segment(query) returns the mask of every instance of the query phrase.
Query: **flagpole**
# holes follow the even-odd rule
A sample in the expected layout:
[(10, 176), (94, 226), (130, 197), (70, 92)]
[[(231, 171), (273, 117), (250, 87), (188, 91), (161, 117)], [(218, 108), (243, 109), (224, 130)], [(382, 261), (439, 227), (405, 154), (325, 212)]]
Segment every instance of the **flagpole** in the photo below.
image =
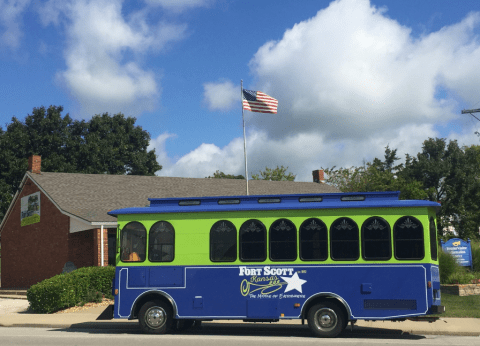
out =
[(245, 124), (244, 114), (243, 99), (243, 80), (241, 80), (241, 93), (242, 113), (243, 127), (244, 147), (245, 169), (246, 190), (246, 194), (247, 196), (249, 195), (248, 186), (248, 182), (247, 163), (247, 158), (246, 143)]

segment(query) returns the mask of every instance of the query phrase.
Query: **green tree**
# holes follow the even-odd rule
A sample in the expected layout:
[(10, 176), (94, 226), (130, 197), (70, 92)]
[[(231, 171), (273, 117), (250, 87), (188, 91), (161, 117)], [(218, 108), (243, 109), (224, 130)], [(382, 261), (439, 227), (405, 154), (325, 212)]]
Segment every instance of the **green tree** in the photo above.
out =
[(343, 192), (348, 192), (367, 191), (364, 181), (365, 171), (365, 167), (354, 167), (354, 166), (347, 168), (342, 167), (338, 168), (334, 166), (331, 168), (321, 168), (325, 171), (326, 177), (325, 182), (330, 185), (334, 186)]
[(242, 175), (238, 175), (226, 174), (217, 170), (213, 175), (213, 177), (209, 176), (206, 178), (228, 179), (244, 179), (246, 178)]
[(335, 167), (324, 169), (327, 176), (326, 183), (333, 185), (343, 192), (355, 192), (396, 191), (401, 191), (400, 199), (424, 199), (426, 194), (421, 183), (413, 179), (408, 179), (400, 175), (403, 168), (403, 164), (393, 165), (399, 159), (397, 156), (397, 149), (390, 149), (388, 145), (385, 150), (384, 161), (380, 159), (376, 158), (371, 162), (366, 163), (365, 166), (345, 168), (342, 167), (338, 169)]
[(277, 166), (275, 169), (271, 169), (267, 167), (266, 167), (264, 171), (260, 171), (259, 174), (252, 174), (252, 179), (255, 180), (259, 180), (282, 181), (294, 181), (296, 175), (295, 175), (291, 173), (286, 173), (288, 167), (284, 167), (283, 165), (280, 167)]
[(422, 182), (429, 200), (441, 202), (442, 208), (438, 219), (439, 231), (451, 225), (455, 227), (460, 238), (472, 237), (476, 236), (480, 224), (478, 199), (480, 195), (479, 188), (480, 154), (479, 146), (465, 147), (459, 147), (455, 140), (447, 142), (441, 138), (430, 138), (423, 142), (422, 151), (415, 157), (407, 156), (405, 167), (402, 174), (418, 181)]
[(32, 114), (27, 116), (23, 123), (14, 116), (4, 131), (0, 126), (0, 218), (2, 218), (28, 167), (28, 157), (33, 154), (42, 155), (42, 171), (49, 172), (148, 175), (153, 175), (163, 167), (156, 162), (155, 150), (146, 151), (150, 138), (149, 133), (140, 127), (135, 125), (136, 118), (126, 117), (121, 113), (111, 116), (107, 113), (96, 115), (89, 121), (72, 120), (68, 114), (62, 117), (63, 107), (59, 106), (52, 106), (46, 107), (34, 108)]
[(456, 141), (451, 141), (447, 144), (446, 139), (436, 138), (429, 138), (423, 142), (422, 151), (415, 156), (406, 155), (406, 160), (405, 164), (394, 165), (398, 158), (396, 154), (397, 150), (386, 147), (384, 161), (377, 158), (361, 167), (339, 168), (324, 169), (327, 176), (326, 182), (337, 187), (343, 192), (380, 191), (401, 191), (400, 199), (426, 199), (440, 202), (442, 206), (441, 210), (437, 215), (437, 222), (439, 235), (443, 236), (443, 229), (449, 226), (454, 226), (461, 238), (472, 238), (477, 237), (480, 218), (480, 146), (459, 147)]

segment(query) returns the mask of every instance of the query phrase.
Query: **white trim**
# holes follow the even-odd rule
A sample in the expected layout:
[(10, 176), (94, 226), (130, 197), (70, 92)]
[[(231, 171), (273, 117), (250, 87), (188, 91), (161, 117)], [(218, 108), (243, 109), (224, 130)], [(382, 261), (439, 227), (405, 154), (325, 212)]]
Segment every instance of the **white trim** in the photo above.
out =
[(104, 229), (104, 225), (102, 223), (101, 228), (101, 265), (103, 268), (104, 264), (104, 238), (103, 233)]
[[(98, 225), (109, 226), (115, 226), (115, 229), (118, 225), (118, 223), (114, 221), (112, 222), (101, 222), (95, 221), (97, 222), (90, 222), (90, 224), (94, 226)], [(107, 228), (109, 228), (108, 226)]]

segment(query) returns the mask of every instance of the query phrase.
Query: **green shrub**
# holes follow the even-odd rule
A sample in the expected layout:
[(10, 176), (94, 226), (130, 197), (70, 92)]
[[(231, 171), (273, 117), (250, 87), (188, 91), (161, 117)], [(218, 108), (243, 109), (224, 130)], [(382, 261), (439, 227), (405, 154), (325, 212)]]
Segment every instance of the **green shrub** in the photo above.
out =
[(30, 287), (27, 291), (27, 298), (33, 311), (41, 313), (51, 313), (59, 310), (63, 308), (74, 306), (80, 303), (101, 301), (103, 295), (108, 298), (113, 298), (111, 291), (111, 286), (112, 280), (115, 274), (115, 268), (111, 266), (106, 267), (84, 267), (66, 274), (61, 274), (41, 282)]
[(471, 242), (472, 258), (473, 270), (477, 272), (480, 272), (480, 242), (472, 242), (474, 241)]
[(439, 253), (439, 262), (440, 280), (442, 284), (446, 284), (448, 282), (451, 275), (461, 270), (461, 266), (458, 264), (453, 256), (447, 252), (440, 250)]
[(80, 303), (93, 302), (98, 303), (102, 302), (103, 297), (102, 293), (94, 290), (89, 290), (86, 294), (83, 301)]
[(469, 270), (465, 268), (459, 268), (461, 269), (457, 271), (450, 275), (450, 276), (446, 281), (445, 283), (450, 284), (468, 284), (477, 283), (480, 278), (480, 273), (476, 272), (472, 272)]

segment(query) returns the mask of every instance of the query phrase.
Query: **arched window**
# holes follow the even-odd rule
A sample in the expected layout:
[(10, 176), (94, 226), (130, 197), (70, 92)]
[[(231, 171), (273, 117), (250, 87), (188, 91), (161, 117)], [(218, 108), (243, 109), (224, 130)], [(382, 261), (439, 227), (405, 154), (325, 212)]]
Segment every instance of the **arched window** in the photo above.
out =
[(174, 253), (175, 233), (174, 228), (169, 222), (163, 221), (159, 221), (154, 224), (150, 229), (149, 236), (149, 260), (152, 262), (172, 262), (174, 259)]
[(437, 233), (434, 219), (432, 216), (430, 219), (429, 228), (430, 238), (431, 258), (433, 260), (437, 260), (438, 252), (437, 237)]
[(327, 227), (322, 221), (316, 218), (311, 218), (304, 221), (300, 227), (300, 259), (307, 261), (322, 261), (328, 259)]
[(240, 229), (240, 260), (245, 261), (258, 262), (266, 260), (266, 229), (262, 222), (258, 220), (252, 219), (243, 223)]
[(362, 224), (362, 257), (366, 260), (387, 260), (391, 258), (391, 231), (388, 222), (383, 218), (375, 216), (368, 219)]
[(141, 262), (145, 261), (146, 255), (146, 230), (144, 226), (139, 222), (130, 222), (122, 228), (120, 237), (121, 255), (120, 257), (122, 262)]
[(423, 227), (421, 223), (417, 218), (410, 216), (404, 216), (397, 220), (394, 226), (394, 248), (395, 258), (400, 259), (424, 259), (424, 244)]
[(359, 232), (357, 224), (352, 219), (344, 217), (341, 217), (333, 222), (330, 228), (330, 240), (331, 248), (330, 252), (332, 260), (357, 260), (359, 257)]
[(230, 221), (224, 220), (220, 220), (215, 223), (212, 227), (210, 231), (210, 257), (211, 261), (218, 262), (231, 262), (237, 260), (237, 231), (234, 225)]
[(270, 256), (271, 261), (294, 261), (297, 257), (297, 234), (295, 225), (290, 220), (286, 219), (279, 219), (272, 223), (269, 230)]

